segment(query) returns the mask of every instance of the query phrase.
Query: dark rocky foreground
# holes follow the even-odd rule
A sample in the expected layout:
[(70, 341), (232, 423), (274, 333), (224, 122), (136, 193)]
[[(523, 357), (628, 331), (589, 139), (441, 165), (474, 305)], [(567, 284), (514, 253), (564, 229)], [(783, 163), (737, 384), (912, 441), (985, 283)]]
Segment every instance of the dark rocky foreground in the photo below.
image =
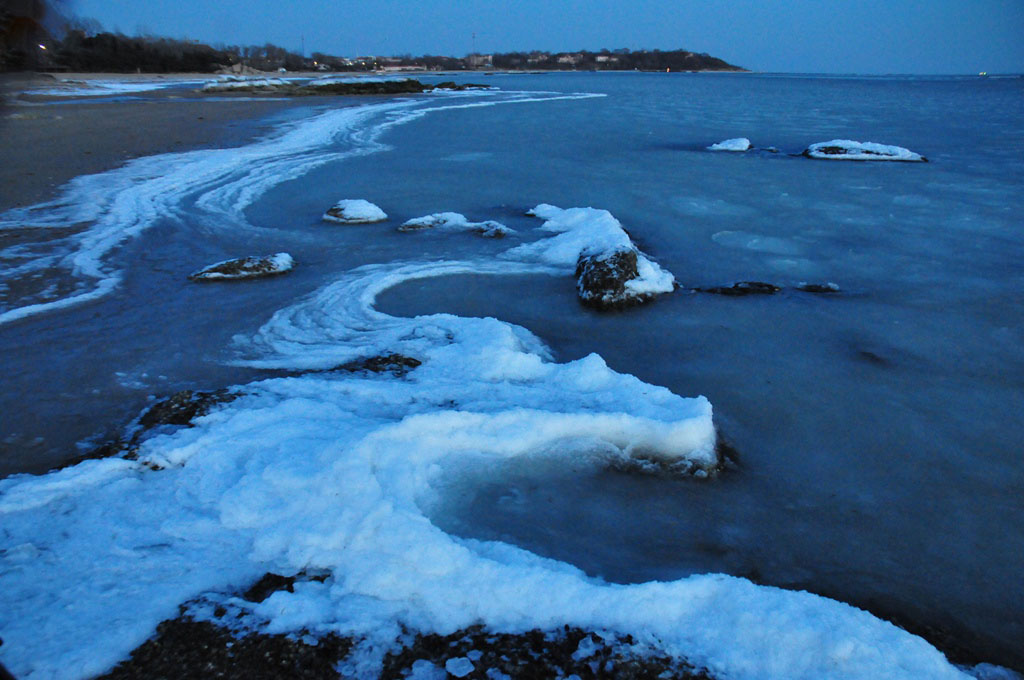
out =
[[(670, 657), (626, 635), (590, 632), (570, 627), (548, 631), (534, 630), (521, 634), (491, 633), (479, 625), (447, 635), (417, 634), (409, 644), (385, 655), (380, 680), (397, 680), (407, 677), (414, 667), (432, 664), (439, 674), (447, 667), (445, 676), (481, 680), (495, 677), (544, 680), (575, 675), (584, 680), (713, 680), (714, 676), (681, 660)], [(315, 639), (308, 636), (271, 635), (253, 632), (235, 635), (227, 628), (208, 621), (196, 621), (184, 615), (160, 624), (154, 637), (136, 649), (128, 659), (97, 680), (210, 678), (248, 680), (325, 679), (354, 678), (344, 672), (346, 658), (355, 646), (353, 640), (332, 634)]]

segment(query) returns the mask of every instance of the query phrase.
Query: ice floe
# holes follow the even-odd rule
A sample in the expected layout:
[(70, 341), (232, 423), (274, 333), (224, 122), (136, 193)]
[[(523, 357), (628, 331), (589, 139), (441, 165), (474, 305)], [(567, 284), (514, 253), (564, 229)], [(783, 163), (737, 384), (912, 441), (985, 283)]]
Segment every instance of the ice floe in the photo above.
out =
[(745, 138), (732, 138), (710, 145), (707, 150), (718, 151), (745, 152), (751, 148), (751, 143), (749, 139)]
[(886, 161), (927, 162), (926, 158), (906, 148), (870, 142), (863, 142), (841, 139), (835, 139), (830, 141), (812, 144), (803, 152), (804, 156), (817, 159), (865, 161)]
[(388, 216), (380, 207), (364, 199), (342, 199), (326, 211), (322, 217), (324, 221), (346, 224), (360, 224), (380, 222), (386, 220)]

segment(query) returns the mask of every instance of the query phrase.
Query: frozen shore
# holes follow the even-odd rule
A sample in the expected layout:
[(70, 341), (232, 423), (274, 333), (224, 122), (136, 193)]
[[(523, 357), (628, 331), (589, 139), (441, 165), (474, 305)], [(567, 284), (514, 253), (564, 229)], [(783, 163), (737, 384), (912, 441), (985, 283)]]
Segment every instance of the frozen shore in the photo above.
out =
[[(295, 104), (278, 101), (205, 101), (201, 98), (175, 99), (172, 106), (161, 106), (145, 99), (110, 102), (86, 98), (64, 99), (60, 105), (41, 105), (37, 97), (18, 98), (22, 88), (38, 89), (54, 82), (51, 78), (18, 78), (10, 76), (0, 82), (0, 155), (5, 160), (0, 166), (0, 211), (15, 207), (31, 205), (49, 199), (71, 178), (112, 169), (131, 159), (155, 154), (216, 145), (233, 146), (242, 144), (265, 132), (267, 128), (243, 123), (265, 117)], [(92, 78), (107, 80), (119, 74), (98, 74)], [(91, 77), (78, 74), (68, 78), (80, 79)], [(116, 105), (117, 116), (110, 114)]]
[[(578, 392), (581, 406), (588, 415), (603, 408), (625, 409), (620, 402), (609, 405), (598, 399), (604, 393), (636, 395), (634, 409), (656, 422), (670, 412), (679, 412), (678, 399), (609, 370), (595, 358), (558, 366), (548, 362), (530, 335), (509, 331), (498, 323), (468, 325), (452, 319), (436, 319), (425, 327), (410, 327), (395, 323), (393, 336), (435, 355), (407, 381), (330, 377), (274, 381), (255, 387), (248, 400), (216, 413), (194, 430), (174, 432), (146, 446), (147, 462), (166, 467), (161, 471), (149, 471), (112, 459), (42, 479), (41, 485), (19, 484), (4, 487), (12, 516), (25, 510), (25, 518), (47, 515), (46, 505), (77, 505), (82, 512), (116, 514), (120, 503), (131, 505), (132, 498), (117, 500), (105, 491), (144, 489), (153, 499), (182, 501), (183, 505), (168, 524), (162, 516), (147, 517), (136, 525), (117, 518), (113, 525), (139, 531), (127, 544), (118, 537), (110, 558), (130, 574), (141, 559), (154, 569), (134, 572), (141, 580), (156, 579), (160, 568), (176, 569), (160, 555), (179, 551), (186, 558), (194, 541), (199, 564), (221, 549), (236, 573), (193, 576), (219, 592), (220, 602), (233, 603), (234, 587), (254, 582), (264, 567), (284, 571), (297, 581), (292, 588), (282, 587), (248, 607), (285, 627), (304, 620), (312, 625), (341, 625), (331, 617), (352, 617), (350, 631), (359, 632), (364, 621), (336, 605), (366, 606), (361, 597), (393, 601), (427, 601), (425, 610), (406, 612), (399, 620), (422, 624), (424, 617), (457, 625), (473, 623), (463, 619), (476, 608), (509, 634), (528, 625), (547, 626), (576, 621), (595, 629), (634, 624), (644, 612), (635, 605), (640, 602), (667, 607), (669, 600), (679, 605), (694, 603), (695, 611), (665, 611), (676, 621), (698, 620), (704, 611), (729, 621), (750, 625), (750, 602), (791, 622), (807, 623), (807, 636), (826, 635), (803, 617), (815, 613), (859, 641), (853, 644), (838, 637), (819, 645), (816, 639), (807, 643), (826, 659), (843, 666), (846, 677), (870, 676), (871, 667), (856, 668), (857, 660), (884, 663), (861, 646), (872, 641), (898, 643), (919, 662), (918, 671), (933, 670), (935, 677), (957, 677), (932, 648), (868, 616), (833, 602), (825, 607), (812, 594), (791, 595), (754, 585), (742, 579), (706, 577), (683, 580), (663, 587), (618, 587), (581, 576), (566, 565), (528, 556), (510, 545), (485, 545), (471, 541), (454, 541), (435, 532), (426, 532), (411, 496), (434, 471), (433, 464), (448, 464), (432, 450), (418, 451), (417, 467), (390, 457), (391, 443), (419, 446), (419, 436), (427, 431), (440, 447), (462, 438), (475, 447), (483, 446), (470, 438), (485, 435), (494, 456), (522, 453), (507, 450), (503, 430), (539, 430), (517, 426), (536, 422), (553, 431), (593, 433), (597, 424), (608, 430), (613, 446), (631, 423), (573, 415), (522, 412), (524, 390), (537, 391), (539, 409), (552, 400), (540, 398), (555, 385), (560, 395)], [(286, 349), (319, 338), (321, 329), (330, 331), (324, 350), (336, 351), (348, 327), (331, 324), (344, 308), (332, 302), (364, 298), (345, 294), (365, 284), (368, 290), (394, 272), (380, 268), (351, 279), (349, 288), (323, 289), (324, 300), (315, 299), (273, 319), (260, 334), (290, 361)], [(772, 633), (771, 617), (751, 622), (750, 635), (728, 642), (716, 640), (710, 616), (688, 636), (677, 637), (681, 628), (656, 632), (681, 656), (688, 652), (686, 645), (704, 646), (695, 661), (754, 678), (765, 659), (756, 637), (763, 634), (773, 650), (780, 638)], [(477, 378), (488, 386), (488, 407), (473, 406), (480, 411), (501, 406), (492, 404), (495, 384), (508, 391), (507, 405), (520, 409), (462, 418), (460, 411), (434, 410), (433, 399), (445, 410), (470, 400), (463, 374), (441, 384), (453, 398), (442, 401), (427, 379), (444, 378), (467, 363), (465, 354), (452, 361), (445, 343), (455, 338), (460, 341), (490, 339), (500, 352), (475, 352), (467, 355), (480, 365)], [(415, 581), (389, 583), (382, 577), (415, 573), (357, 559), (365, 546), (379, 545), (382, 538), (394, 548), (383, 562), (401, 565), (415, 554), (405, 550), (411, 542), (419, 550), (430, 548), (419, 562), (437, 569), (451, 559), (453, 567), (439, 577), (448, 590)], [(384, 500), (398, 511), (398, 521), (377, 526), (375, 517), (383, 511), (374, 498), (334, 499), (329, 481), (372, 479), (382, 482)], [(311, 509), (289, 505), (296, 488), (303, 489), (303, 498), (310, 498), (344, 520), (363, 518), (362, 526), (325, 528), (317, 535), (318, 515), (302, 516)], [(287, 430), (274, 430), (274, 422), (258, 422), (257, 413), (280, 418), (282, 423), (305, 422), (303, 450), (315, 453), (308, 461), (328, 464), (309, 467), (286, 449), (300, 442)], [(25, 542), (12, 546), (5, 556), (29, 566), (49, 559), (46, 553), (33, 553), (39, 524), (26, 523)], [(507, 600), (532, 611), (519, 617), (500, 602), (480, 602), (480, 594), (514, 589), (515, 584), (532, 586), (506, 595)], [(466, 648), (463, 656), (429, 661), (438, 668), (461, 672), (481, 648)], [(591, 638), (573, 633), (571, 655), (589, 659)], [(542, 602), (549, 580), (565, 587), (563, 592), (582, 595)], [(244, 470), (237, 435), (250, 439), (252, 457), (243, 463), (264, 465)], [(333, 573), (325, 577), (298, 564), (311, 555)], [(780, 658), (777, 676), (806, 670), (809, 678), (818, 668), (795, 669)], [(393, 611), (362, 611), (366, 620), (389, 621)], [(274, 435), (281, 444), (279, 459), (265, 447), (266, 436)], [(650, 448), (640, 435), (629, 431), (629, 445), (640, 450)], [(352, 410), (349, 391), (359, 392), (365, 413)], [(394, 418), (405, 413), (406, 419), (374, 434), (382, 421)], [(340, 438), (330, 420), (346, 422), (352, 428)], [(152, 549), (151, 536), (167, 534), (169, 544)], [(262, 525), (261, 511), (277, 513), (274, 525)], [(285, 545), (300, 545), (307, 555), (280, 552)], [(110, 503), (90, 502), (94, 482), (97, 500), (106, 495)], [(695, 423), (710, 419), (710, 405), (705, 419), (703, 411), (694, 414)], [(422, 413), (409, 413), (405, 404), (421, 404)], [(366, 308), (364, 316), (379, 327), (381, 321)], [(355, 542), (335, 554), (334, 548), (350, 538)], [(251, 548), (267, 559), (249, 562)], [(478, 588), (465, 588), (466, 576), (472, 577)], [(82, 590), (92, 590), (93, 580), (83, 579)], [(372, 462), (372, 476), (361, 468), (365, 461)], [(486, 362), (497, 356), (506, 360), (495, 362), (504, 372)], [(42, 486), (71, 480), (64, 488)], [(343, 451), (360, 453), (360, 458), (338, 455)], [(363, 336), (352, 336), (363, 343), (367, 328), (358, 327)], [(91, 471), (98, 473), (88, 480), (77, 476)], [(55, 490), (59, 496), (52, 500), (41, 498)], [(567, 610), (577, 610), (575, 620), (564, 615)], [(465, 607), (452, 607), (452, 601), (465, 601)], [(594, 611), (588, 611), (582, 602), (593, 602)], [(209, 573), (217, 564), (204, 564)], [(132, 595), (147, 597), (142, 589)], [(200, 543), (211, 551), (199, 551)], [(226, 102), (206, 103), (218, 107)]]

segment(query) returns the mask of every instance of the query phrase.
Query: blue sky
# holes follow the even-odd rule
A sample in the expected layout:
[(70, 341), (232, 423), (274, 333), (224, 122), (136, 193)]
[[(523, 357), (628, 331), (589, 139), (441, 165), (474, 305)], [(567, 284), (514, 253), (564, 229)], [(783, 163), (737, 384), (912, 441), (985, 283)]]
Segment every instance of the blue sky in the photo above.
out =
[(314, 50), (341, 55), (445, 54), (459, 57), (474, 50), (482, 52), (540, 49), (553, 51), (608, 48), (687, 49), (711, 54), (743, 67), (764, 71), (840, 73), (966, 73), (1024, 72), (1024, 0), (439, 0), (70, 0), (72, 11), (99, 20), (105, 29), (192, 38), (211, 43), (258, 44), (269, 42), (299, 51), (304, 40), (307, 54)]

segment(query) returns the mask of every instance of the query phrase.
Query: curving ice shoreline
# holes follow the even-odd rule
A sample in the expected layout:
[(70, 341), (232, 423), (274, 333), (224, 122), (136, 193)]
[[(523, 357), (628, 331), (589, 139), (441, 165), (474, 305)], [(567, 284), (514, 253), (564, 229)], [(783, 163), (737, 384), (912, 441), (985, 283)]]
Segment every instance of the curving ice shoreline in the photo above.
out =
[[(473, 91), (398, 100), (322, 112), (284, 127), (247, 146), (225, 149), (204, 149), (139, 158), (111, 171), (75, 178), (54, 201), (0, 213), (0, 228), (39, 232), (39, 238), (0, 250), (0, 324), (101, 299), (120, 287), (125, 267), (116, 261), (120, 248), (159, 224), (169, 224), (178, 229), (189, 229), (182, 219), (185, 212), (231, 234), (258, 229), (247, 222), (243, 211), (271, 188), (323, 165), (387, 149), (378, 139), (393, 126), (406, 124), (432, 112), (510, 104), (584, 98), (597, 95), (520, 92), (498, 93)], [(42, 274), (59, 280), (56, 292), (45, 290), (7, 299), (9, 291)]]
[[(393, 263), (360, 267), (273, 315), (254, 335), (237, 339), (242, 364), (296, 370), (321, 369), (382, 352), (402, 352), (423, 362), (405, 378), (321, 373), (266, 380), (244, 386), (244, 396), (198, 419), (193, 428), (159, 432), (143, 443), (136, 459), (93, 460), (41, 477), (20, 476), (1, 481), (0, 589), (6, 606), (0, 616), (1, 658), (18, 677), (85, 677), (105, 670), (149, 636), (160, 620), (174, 616), (180, 604), (198, 596), (246, 609), (249, 624), (269, 632), (336, 632), (362, 640), (352, 662), (359, 673), (371, 676), (401, 627), (445, 633), (477, 623), (508, 632), (566, 625), (625, 631), (726, 677), (965, 678), (926, 642), (851, 606), (806, 593), (786, 591), (723, 575), (702, 575), (671, 582), (623, 586), (588, 577), (576, 568), (503, 543), (466, 540), (443, 533), (430, 519), (446, 478), (470, 470), (486, 476), (500, 460), (551, 460), (590, 467), (628, 460), (682, 462), (687, 472), (713, 468), (715, 436), (711, 405), (702, 397), (688, 399), (611, 370), (596, 354), (567, 364), (554, 363), (542, 341), (527, 330), (498, 320), (435, 315), (402, 320), (374, 309), (375, 297), (385, 289), (416, 278), (465, 273), (563, 275), (574, 265), (587, 239), (561, 232), (490, 260)], [(333, 112), (245, 149), (238, 166), (200, 153), (144, 161), (121, 176), (117, 194), (95, 208), (98, 230), (68, 241), (68, 254), (50, 260), (81, 278), (84, 288), (64, 305), (105, 294), (121, 273), (106, 257), (165, 214), (189, 209), (188, 196), (201, 214), (220, 216), (233, 229), (247, 229), (243, 209), (275, 182), (377, 147), (381, 130), (438, 109), (401, 101), (358, 112)], [(268, 571), (289, 574), (313, 571), (329, 574), (323, 582), (308, 581), (256, 604), (240, 604), (236, 593)], [(26, 211), (44, 229), (83, 209), (74, 192), (98, 188), (99, 179), (82, 178), (66, 200)], [(652, 280), (671, 290), (672, 276), (650, 261)], [(324, 153), (325, 140), (355, 140), (347, 151)], [(570, 215), (607, 223), (605, 216), (576, 207)], [(53, 310), (57, 302), (23, 310)]]

